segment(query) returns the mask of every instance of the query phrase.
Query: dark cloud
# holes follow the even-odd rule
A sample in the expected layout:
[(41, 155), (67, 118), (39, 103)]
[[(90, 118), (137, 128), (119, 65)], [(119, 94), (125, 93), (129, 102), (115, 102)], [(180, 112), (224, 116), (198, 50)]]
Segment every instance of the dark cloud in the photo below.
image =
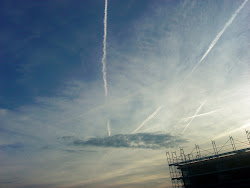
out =
[(12, 177), (14, 178), (9, 178), (1, 179), (0, 177), (0, 185), (7, 184), (17, 183), (20, 179), (16, 177)]
[[(73, 153), (89, 152), (98, 152), (94, 150), (78, 149), (69, 149), (61, 148), (57, 146), (53, 145), (46, 145), (42, 147), (39, 149), (44, 150), (51, 150), (56, 151), (54, 150), (59, 151)], [(62, 139), (64, 140), (63, 136)]]
[(71, 143), (76, 146), (90, 146), (105, 147), (109, 147), (122, 148), (120, 147), (129, 148), (139, 148), (152, 149), (169, 148), (174, 147), (182, 143), (187, 141), (177, 136), (173, 136), (169, 134), (161, 134), (143, 133), (139, 133), (137, 134), (120, 134), (107, 137), (99, 138), (92, 138), (86, 141), (78, 139), (75, 140)]
[(12, 144), (8, 144), (0, 145), (0, 150), (8, 150), (12, 149), (15, 150), (24, 148), (24, 145), (20, 143), (16, 143)]

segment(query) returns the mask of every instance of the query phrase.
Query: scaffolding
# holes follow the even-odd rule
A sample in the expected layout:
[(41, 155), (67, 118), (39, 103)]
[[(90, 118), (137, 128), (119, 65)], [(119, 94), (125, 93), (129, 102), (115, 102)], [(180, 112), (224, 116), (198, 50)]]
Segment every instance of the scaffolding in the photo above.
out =
[(180, 147), (180, 154), (181, 155), (177, 156), (176, 152), (166, 152), (167, 160), (169, 167), (170, 174), (172, 182), (172, 187), (175, 188), (182, 188), (186, 186), (184, 185), (189, 185), (188, 179), (183, 178), (185, 176), (182, 171), (180, 167), (180, 166), (192, 164), (199, 162), (211, 160), (212, 159), (221, 158), (250, 151), (250, 131), (246, 130), (245, 130), (247, 138), (247, 141), (240, 141), (235, 139), (231, 136), (229, 136), (229, 138), (222, 146), (218, 147), (217, 148), (216, 144), (214, 140), (212, 140), (212, 148), (210, 149), (203, 149), (198, 146), (200, 145), (195, 144), (195, 146), (191, 152), (187, 154), (185, 154), (184, 149)]

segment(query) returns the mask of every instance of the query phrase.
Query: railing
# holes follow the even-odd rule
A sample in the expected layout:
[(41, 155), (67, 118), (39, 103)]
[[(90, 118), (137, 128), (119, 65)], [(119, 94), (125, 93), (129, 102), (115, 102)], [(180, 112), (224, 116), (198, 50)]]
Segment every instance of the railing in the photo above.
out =
[(172, 181), (172, 184), (174, 188), (180, 187), (184, 187), (183, 178), (182, 173), (180, 169), (178, 169), (178, 166), (188, 164), (194, 163), (199, 161), (203, 161), (217, 158), (232, 155), (234, 155), (238, 153), (242, 153), (248, 151), (250, 151), (250, 131), (246, 130), (246, 133), (248, 141), (240, 141), (235, 139), (234, 140), (232, 136), (229, 136), (229, 140), (226, 141), (222, 146), (218, 147), (216, 145), (215, 141), (212, 140), (212, 144), (213, 148), (205, 149), (200, 148), (199, 145), (195, 145), (195, 146), (191, 152), (187, 154), (184, 153), (184, 149), (180, 147), (180, 154), (181, 155), (177, 156), (176, 152), (166, 152), (167, 159), (169, 166), (170, 173)]

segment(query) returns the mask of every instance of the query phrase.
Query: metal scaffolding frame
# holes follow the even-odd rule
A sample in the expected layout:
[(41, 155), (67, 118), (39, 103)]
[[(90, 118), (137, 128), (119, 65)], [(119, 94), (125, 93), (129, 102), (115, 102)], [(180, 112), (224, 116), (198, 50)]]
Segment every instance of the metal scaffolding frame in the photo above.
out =
[(181, 155), (177, 156), (176, 152), (166, 152), (167, 160), (169, 167), (170, 174), (172, 182), (172, 187), (175, 188), (181, 188), (185, 187), (184, 183), (183, 179), (184, 181), (183, 175), (181, 169), (178, 168), (179, 166), (184, 165), (191, 164), (200, 161), (206, 161), (212, 159), (224, 157), (250, 151), (250, 131), (246, 130), (245, 130), (247, 137), (247, 141), (239, 141), (235, 139), (231, 136), (229, 136), (229, 140), (226, 141), (222, 146), (218, 147), (217, 148), (216, 144), (214, 140), (212, 140), (212, 147), (214, 148), (208, 149), (203, 149), (199, 147), (196, 143), (194, 148), (190, 153), (186, 154), (185, 153), (183, 148), (180, 148), (180, 154)]

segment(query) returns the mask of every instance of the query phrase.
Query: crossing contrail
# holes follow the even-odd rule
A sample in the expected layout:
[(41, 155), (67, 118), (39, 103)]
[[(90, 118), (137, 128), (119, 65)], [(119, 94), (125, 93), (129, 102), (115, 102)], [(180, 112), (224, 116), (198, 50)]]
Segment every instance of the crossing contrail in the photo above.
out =
[(108, 94), (107, 84), (106, 75), (106, 49), (107, 33), (107, 10), (108, 2), (109, 1), (105, 0), (105, 4), (104, 17), (104, 29), (103, 44), (103, 55), (102, 59), (103, 69), (102, 67), (103, 77), (104, 84), (105, 96), (109, 95)]
[(108, 120), (107, 127), (108, 133), (110, 137), (111, 135), (110, 122), (110, 121), (111, 120)]
[[(206, 57), (211, 50), (220, 38), (225, 31), (232, 23), (235, 18), (238, 14), (248, 1), (249, 0), (245, 0), (234, 13), (231, 17), (226, 23), (223, 28), (217, 35), (210, 45), (208, 49), (206, 51), (202, 57), (199, 61), (191, 71), (186, 77), (184, 80), (186, 80), (195, 70), (202, 62)], [(193, 119), (194, 118), (192, 118), (190, 122), (190, 124)], [(187, 129), (185, 128), (183, 132)], [(146, 118), (145, 122), (147, 120)], [(189, 125), (188, 123), (187, 127)]]
[(198, 114), (194, 116), (184, 118), (181, 120), (191, 119), (197, 117), (203, 116), (207, 115), (212, 114), (220, 110), (221, 109), (216, 109), (218, 110), (215, 110), (208, 112), (200, 114)]
[(196, 116), (202, 107), (206, 102), (207, 98), (200, 106), (194, 115), (184, 129), (181, 134), (183, 134), (187, 128)]
[(131, 134), (134, 134), (135, 133), (141, 128), (150, 120), (161, 110), (163, 106), (159, 106), (161, 107), (157, 108), (157, 110), (151, 114), (148, 118), (141, 123)]
[(187, 79), (194, 71), (206, 57), (211, 50), (223, 34), (227, 28), (231, 25), (233, 21), (238, 14), (248, 1), (249, 0), (245, 0), (239, 7), (231, 17), (226, 23), (223, 28), (217, 35), (210, 45), (208, 49), (206, 51), (202, 57), (192, 70), (186, 77), (185, 79)]

